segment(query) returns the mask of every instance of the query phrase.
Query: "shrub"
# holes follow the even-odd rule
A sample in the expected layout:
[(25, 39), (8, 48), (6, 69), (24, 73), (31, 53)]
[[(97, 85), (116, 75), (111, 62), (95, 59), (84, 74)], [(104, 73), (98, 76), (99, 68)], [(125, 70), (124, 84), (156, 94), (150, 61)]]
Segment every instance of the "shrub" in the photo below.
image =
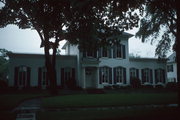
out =
[(103, 87), (105, 88), (103, 89), (107, 89), (108, 90), (114, 88), (112, 86), (108, 85)]
[(140, 88), (141, 87), (141, 83), (139, 78), (135, 77), (131, 77), (130, 80), (130, 84), (132, 88)]
[(153, 85), (143, 85), (143, 88), (153, 88)]
[(164, 88), (164, 86), (162, 85), (156, 85), (155, 88)]
[(6, 81), (2, 80), (0, 80), (0, 89), (3, 89), (8, 87), (8, 85)]
[(171, 89), (176, 89), (178, 87), (178, 83), (174, 82), (169, 82), (166, 84), (166, 88)]

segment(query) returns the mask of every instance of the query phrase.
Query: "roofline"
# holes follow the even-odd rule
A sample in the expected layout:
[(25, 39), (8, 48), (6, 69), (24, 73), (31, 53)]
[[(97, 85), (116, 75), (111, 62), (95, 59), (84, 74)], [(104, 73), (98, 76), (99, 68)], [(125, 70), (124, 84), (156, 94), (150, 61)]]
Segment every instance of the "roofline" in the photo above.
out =
[(163, 61), (167, 61), (167, 58), (160, 59), (158, 58), (148, 58), (144, 57), (144, 58), (139, 57), (141, 58), (129, 57), (130, 60), (154, 60)]
[[(124, 33), (120, 34), (120, 36), (127, 36), (129, 38), (133, 37), (134, 35), (126, 32), (122, 32)], [(69, 43), (69, 41), (67, 41), (62, 47), (62, 49), (66, 49), (65, 48)]]

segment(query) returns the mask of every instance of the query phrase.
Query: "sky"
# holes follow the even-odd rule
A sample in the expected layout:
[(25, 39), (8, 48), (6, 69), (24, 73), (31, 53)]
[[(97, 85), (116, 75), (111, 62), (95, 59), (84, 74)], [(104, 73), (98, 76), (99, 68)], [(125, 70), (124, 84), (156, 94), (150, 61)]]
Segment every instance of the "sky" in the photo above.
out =
[[(37, 32), (35, 30), (27, 29), (19, 29), (17, 26), (13, 25), (8, 25), (8, 26), (4, 28), (0, 28), (0, 48), (4, 48), (15, 53), (44, 53), (43, 48), (40, 48), (40, 43), (41, 41), (39, 37)], [(133, 37), (129, 39), (129, 53), (133, 53), (136, 57), (136, 55), (143, 57), (151, 57), (149, 58), (155, 57), (155, 52), (156, 44), (151, 45), (150, 42), (142, 43), (141, 40), (134, 37)], [(129, 31), (126, 32), (133, 34), (134, 36), (138, 29), (137, 28)], [(65, 41), (61, 41), (63, 42), (60, 42), (60, 45), (59, 50), (64, 45)], [(65, 51), (61, 50), (61, 54), (64, 54), (64, 52)], [(171, 52), (167, 55), (169, 55), (173, 52)]]

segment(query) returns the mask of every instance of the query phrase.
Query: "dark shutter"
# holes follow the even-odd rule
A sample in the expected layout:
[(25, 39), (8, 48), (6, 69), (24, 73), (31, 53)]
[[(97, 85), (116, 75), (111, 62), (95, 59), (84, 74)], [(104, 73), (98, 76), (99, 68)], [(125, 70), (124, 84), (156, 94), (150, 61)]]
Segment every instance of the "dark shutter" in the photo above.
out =
[(93, 53), (93, 57), (96, 58), (97, 58), (97, 53), (96, 49)]
[(140, 70), (136, 69), (136, 76), (139, 80), (139, 71)]
[(50, 82), (49, 75), (48, 77), (48, 72), (43, 71), (45, 72), (45, 75), (46, 85), (46, 89), (49, 85), (50, 86), (51, 83)]
[(116, 68), (113, 68), (114, 78), (114, 84), (118, 83), (117, 82), (116, 72)]
[(124, 84), (128, 83), (126, 81), (126, 68), (122, 68), (123, 70), (124, 82), (123, 80)]
[(165, 70), (162, 70), (162, 75), (163, 79), (162, 77), (163, 83), (165, 83)]
[(41, 84), (42, 76), (42, 69), (40, 68), (38, 68), (38, 87), (41, 88)]
[(141, 71), (142, 81), (143, 85), (145, 81), (144, 74), (144, 69), (142, 69)]
[(114, 45), (113, 50), (113, 58), (116, 58), (116, 53), (117, 47), (118, 46)]
[(102, 73), (102, 69), (100, 68), (99, 68), (99, 84), (102, 84), (102, 75), (101, 77)]
[(111, 58), (112, 58), (112, 56), (111, 47), (108, 47), (108, 57)]
[(31, 74), (31, 68), (29, 67), (27, 67), (27, 87), (30, 87)]
[(112, 84), (112, 68), (109, 68), (109, 84)]
[(14, 86), (17, 87), (18, 81), (18, 75), (19, 67), (15, 67), (14, 72)]
[(158, 82), (158, 76), (157, 78), (158, 74), (157, 76), (157, 70), (155, 70), (155, 84), (159, 83)]
[(126, 56), (125, 45), (122, 45), (123, 54), (123, 58), (126, 59)]
[(65, 79), (64, 76), (64, 68), (61, 68), (61, 85), (63, 88)]
[(150, 73), (150, 83), (153, 83), (153, 73), (151, 69), (149, 69)]

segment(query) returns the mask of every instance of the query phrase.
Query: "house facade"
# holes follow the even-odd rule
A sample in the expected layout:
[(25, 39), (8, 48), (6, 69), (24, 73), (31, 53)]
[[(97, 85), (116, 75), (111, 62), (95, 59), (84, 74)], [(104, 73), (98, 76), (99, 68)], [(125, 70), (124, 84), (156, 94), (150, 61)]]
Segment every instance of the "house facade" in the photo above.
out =
[[(155, 58), (133, 58), (129, 57), (128, 39), (133, 36), (127, 33), (123, 33), (125, 34), (115, 37), (121, 40), (120, 44), (104, 48), (99, 48), (99, 50), (94, 52), (93, 50), (88, 52), (84, 51), (82, 52), (78, 49), (78, 45), (71, 45), (70, 43), (66, 42), (62, 49), (66, 50), (65, 51), (65, 55), (57, 55), (57, 62), (56, 66), (57, 74), (57, 84), (59, 87), (66, 88), (68, 87), (69, 83), (73, 84), (84, 89), (91, 88), (103, 88), (107, 86), (111, 86), (115, 85), (120, 86), (126, 86), (130, 85), (130, 79), (133, 77), (139, 78), (142, 85), (154, 85), (152, 86), (160, 85), (164, 86), (167, 82), (166, 69), (166, 60), (159, 60)], [(13, 53), (9, 55), (10, 57), (10, 64), (9, 68), (10, 72), (8, 84), (12, 87), (14, 86), (19, 88), (30, 87), (38, 87), (44, 89), (49, 86), (49, 80), (48, 80), (46, 68), (44, 67), (45, 63), (44, 55), (38, 54), (21, 54)]]

